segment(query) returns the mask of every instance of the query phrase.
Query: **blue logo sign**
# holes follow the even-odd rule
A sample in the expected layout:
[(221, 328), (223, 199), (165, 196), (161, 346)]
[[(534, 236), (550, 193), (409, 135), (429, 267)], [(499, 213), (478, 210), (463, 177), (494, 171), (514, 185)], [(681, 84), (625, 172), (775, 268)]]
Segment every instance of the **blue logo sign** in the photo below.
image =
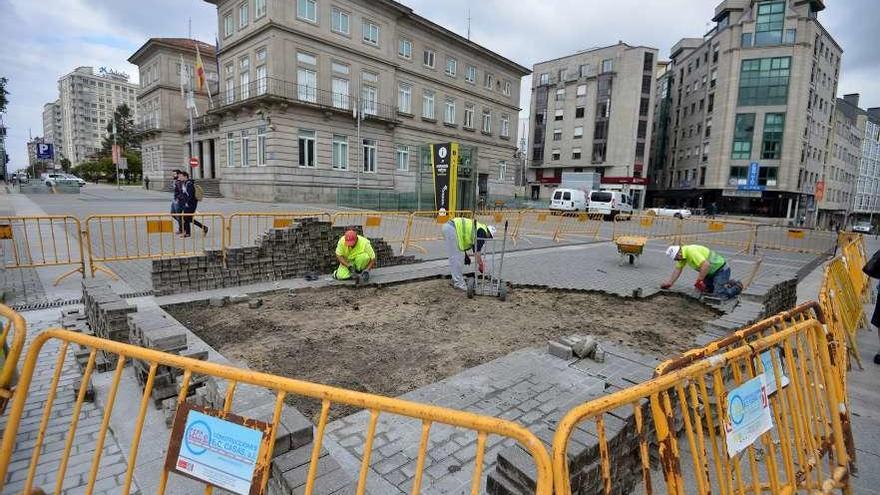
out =
[(743, 185), (740, 185), (736, 188), (739, 190), (752, 191), (763, 191), (766, 187), (759, 185), (759, 176), (760, 166), (758, 162), (752, 162), (749, 166), (748, 174), (747, 179), (747, 184)]
[(184, 436), (184, 442), (187, 448), (192, 454), (199, 455), (206, 452), (211, 443), (211, 430), (205, 421), (198, 420), (191, 423), (186, 428)]
[(53, 144), (49, 143), (37, 143), (36, 148), (36, 158), (40, 160), (50, 160), (54, 159), (54, 149)]

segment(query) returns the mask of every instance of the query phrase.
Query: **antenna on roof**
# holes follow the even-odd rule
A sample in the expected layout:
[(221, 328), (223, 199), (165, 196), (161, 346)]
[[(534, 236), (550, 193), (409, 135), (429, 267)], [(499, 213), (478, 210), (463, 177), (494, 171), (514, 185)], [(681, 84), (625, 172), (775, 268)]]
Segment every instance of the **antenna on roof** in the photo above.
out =
[(191, 18), (192, 17), (188, 18), (188, 35), (189, 39), (192, 39), (192, 25)]
[(471, 11), (469, 6), (468, 10), (467, 25), (467, 39), (470, 40), (471, 36)]

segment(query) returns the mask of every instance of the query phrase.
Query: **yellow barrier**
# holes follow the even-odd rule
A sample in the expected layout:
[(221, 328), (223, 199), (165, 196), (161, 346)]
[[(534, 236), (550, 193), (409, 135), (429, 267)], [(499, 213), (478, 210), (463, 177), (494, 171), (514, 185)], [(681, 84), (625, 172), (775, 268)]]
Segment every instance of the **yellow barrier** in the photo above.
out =
[(269, 229), (290, 227), (295, 221), (305, 218), (316, 218), (322, 221), (331, 222), (331, 215), (326, 212), (238, 212), (230, 215), (226, 219), (225, 227), (226, 235), (225, 247), (242, 247), (256, 245), (257, 238)]
[(596, 239), (603, 224), (604, 215), (600, 214), (576, 213), (562, 213), (554, 239), (558, 242), (566, 238), (574, 236)]
[(493, 225), (498, 229), (499, 235), (504, 231), (504, 224), (507, 223), (507, 232), (512, 244), (515, 246), (518, 241), (515, 234), (518, 230), (521, 219), (521, 212), (514, 210), (485, 211), (474, 214), (474, 218), (479, 222), (489, 225)]
[(512, 235), (515, 240), (525, 240), (531, 243), (532, 241), (531, 237), (537, 237), (544, 238), (549, 240), (558, 241), (557, 236), (562, 219), (560, 214), (550, 212), (549, 210), (525, 210), (520, 212), (518, 224)]
[(715, 248), (722, 247), (734, 249), (741, 253), (751, 251), (754, 245), (756, 232), (756, 225), (751, 223), (738, 221), (724, 221), (696, 218), (682, 219), (681, 233), (678, 239), (680, 244), (700, 244)]
[(862, 302), (866, 302), (868, 294), (869, 280), (862, 270), (868, 259), (867, 254), (865, 251), (863, 238), (859, 236), (854, 239), (850, 240), (842, 245), (842, 253), (854, 290)]
[(831, 232), (785, 227), (758, 226), (755, 243), (758, 249), (817, 254), (824, 254), (833, 252), (837, 239), (836, 233)]
[[(645, 493), (652, 493), (651, 462), (658, 457), (668, 493), (683, 494), (686, 488), (682, 476), (681, 462), (692, 463), (696, 479), (695, 492), (702, 494), (719, 491), (724, 494), (743, 493), (748, 489), (758, 493), (790, 494), (805, 490), (828, 490), (848, 486), (849, 460), (841, 411), (845, 406), (829, 351), (829, 344), (822, 326), (817, 320), (808, 319), (720, 354), (709, 357), (627, 389), (594, 400), (573, 409), (559, 423), (553, 442), (552, 456), (556, 494), (573, 494), (567, 451), (573, 435), (584, 420), (592, 420), (598, 442), (602, 487), (605, 494), (618, 493), (624, 488), (615, 484), (629, 474), (614, 469), (637, 469), (630, 465), (640, 466)], [(773, 426), (740, 454), (729, 455), (726, 432), (732, 423), (727, 407), (729, 392), (725, 377), (732, 377), (733, 387), (760, 375), (776, 389), (761, 395), (768, 402)], [(618, 450), (612, 451), (606, 439), (606, 416), (617, 409), (633, 411), (632, 437), (638, 440), (637, 458), (612, 464), (612, 457), (621, 455)], [(680, 446), (678, 423), (687, 442)], [(826, 460), (828, 472), (822, 466)]]
[(634, 215), (630, 216), (618, 215), (614, 218), (612, 240), (626, 236), (644, 237), (650, 240), (657, 239), (664, 239), (675, 243), (681, 234), (682, 222), (679, 218), (651, 215), (644, 215)]
[[(442, 230), (442, 226), (454, 217), (447, 215), (439, 215), (434, 211), (418, 211), (412, 213), (410, 219), (410, 224), (403, 243), (402, 253), (405, 253), (409, 248), (413, 248), (423, 253), (427, 253), (427, 249), (421, 245), (426, 242), (439, 241), (443, 240)], [(462, 210), (455, 213), (455, 217), (473, 218), (473, 211)]]
[[(47, 342), (53, 339), (60, 342), (59, 356), (53, 374), (52, 383), (46, 393), (39, 429), (29, 461), (24, 493), (31, 493), (35, 474), (68, 348), (71, 344), (81, 346), (90, 352), (82, 383), (88, 383), (94, 368), (98, 351), (117, 355), (116, 366), (94, 448), (86, 493), (91, 493), (97, 476), (116, 395), (126, 362), (133, 359), (145, 361), (149, 369), (137, 417), (130, 421), (133, 431), (122, 493), (129, 493), (147, 409), (155, 376), (160, 366), (184, 370), (179, 399), (180, 404), (187, 397), (192, 377), (202, 375), (227, 381), (224, 413), (230, 413), (237, 386), (250, 385), (270, 389), (275, 397), (274, 412), (268, 439), (258, 458), (258, 481), (265, 490), (269, 475), (268, 468), (286, 394), (295, 394), (321, 401), (322, 407), (315, 435), (304, 494), (309, 495), (313, 490), (331, 405), (335, 403), (366, 408), (371, 414), (368, 429), (366, 433), (356, 494), (364, 494), (378, 417), (383, 413), (413, 418), (422, 422), (412, 493), (419, 493), (432, 426), (437, 424), (470, 430), (476, 434), (477, 444), (470, 494), (477, 494), (481, 485), (487, 438), (490, 434), (502, 436), (517, 441), (534, 459), (537, 476), (536, 494), (550, 495), (552, 491), (552, 473), (549, 457), (540, 440), (526, 429), (513, 422), (444, 408), (311, 383), (188, 358), (58, 329), (49, 329), (35, 338), (24, 361), (18, 391), (14, 396), (7, 425), (0, 446), (0, 492), (7, 477), (7, 472), (40, 351)], [(65, 433), (67, 441), (56, 471), (55, 492), (61, 494), (86, 388), (81, 386), (72, 410), (71, 425)], [(164, 493), (170, 472), (154, 473), (160, 481), (158, 493)]]
[(411, 214), (404, 212), (340, 212), (332, 215), (332, 226), (337, 227), (361, 226), (366, 237), (381, 238), (392, 245), (398, 245), (403, 250), (412, 219)]
[[(222, 215), (213, 213), (177, 214), (159, 213), (158, 214), (94, 215), (86, 219), (86, 237), (88, 242), (90, 267), (92, 276), (99, 270), (114, 276), (116, 275), (102, 263), (125, 261), (159, 259), (201, 254), (208, 250), (226, 250), (225, 220)], [(187, 238), (181, 237), (177, 233), (188, 219), (192, 219), (191, 236)]]
[(73, 269), (55, 278), (55, 285), (68, 276), (76, 273), (85, 274), (85, 263), (80, 222), (76, 217), (65, 215), (58, 216), (0, 216), (0, 252), (11, 253), (11, 257), (6, 255), (5, 267), (10, 269), (17, 268), (37, 268), (41, 267), (75, 265)]
[(4, 411), (8, 401), (12, 396), (18, 361), (24, 347), (27, 330), (25, 320), (17, 313), (7, 306), (0, 304), (0, 324), (4, 318), (6, 322), (2, 326), (2, 334), (0, 334), (0, 358), (2, 358), (2, 368), (0, 368), (0, 414)]

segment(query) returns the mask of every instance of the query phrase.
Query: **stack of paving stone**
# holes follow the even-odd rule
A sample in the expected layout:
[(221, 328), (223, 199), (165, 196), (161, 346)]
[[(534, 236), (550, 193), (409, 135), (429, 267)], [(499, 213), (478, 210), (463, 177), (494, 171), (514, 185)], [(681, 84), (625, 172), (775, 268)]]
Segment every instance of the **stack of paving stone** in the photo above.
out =
[[(237, 286), (305, 276), (309, 272), (330, 273), (336, 268), (335, 250), (338, 240), (348, 228), (362, 232), (360, 227), (333, 227), (329, 222), (322, 222), (315, 219), (304, 219), (287, 228), (267, 230), (257, 241), (257, 246), (227, 249), (225, 260), (222, 251), (208, 251), (203, 255), (154, 261), (152, 275), (154, 291), (158, 296), (194, 290), (205, 290)], [(416, 258), (410, 256), (395, 256), (390, 245), (381, 239), (370, 239), (377, 256), (377, 266), (387, 266), (414, 263)]]
[[(101, 338), (128, 343), (129, 339), (129, 329), (127, 318), (129, 314), (137, 311), (136, 307), (128, 303), (112, 290), (108, 282), (84, 278), (82, 282), (83, 301), (87, 321), (94, 335)], [(102, 351), (103, 356), (113, 367), (116, 357)]]
[[(203, 360), (208, 359), (208, 352), (189, 349), (187, 342), (187, 329), (175, 319), (160, 309), (133, 313), (128, 316), (128, 323), (130, 330), (130, 342), (134, 345), (167, 353)], [(161, 407), (164, 400), (172, 397), (176, 398), (180, 390), (183, 370), (166, 366), (158, 366), (155, 376), (151, 393), (151, 397), (156, 407)], [(139, 360), (133, 360), (133, 369), (136, 377), (141, 386), (146, 385), (151, 363)], [(190, 380), (189, 394), (193, 394), (207, 382), (207, 377), (193, 374)]]
[(746, 301), (756, 302), (762, 304), (764, 308), (762, 317), (768, 317), (793, 308), (796, 304), (797, 300), (797, 279), (789, 275), (775, 274), (759, 278), (741, 294), (741, 298)]

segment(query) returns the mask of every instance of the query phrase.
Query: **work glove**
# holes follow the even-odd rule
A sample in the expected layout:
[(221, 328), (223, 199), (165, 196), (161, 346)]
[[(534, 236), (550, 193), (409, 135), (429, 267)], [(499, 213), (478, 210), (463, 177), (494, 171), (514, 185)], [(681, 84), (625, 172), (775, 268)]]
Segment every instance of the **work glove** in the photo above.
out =
[(706, 292), (706, 285), (704, 281), (703, 280), (699, 280), (695, 282), (694, 286), (697, 291), (703, 293), (701, 292)]
[(661, 284), (661, 289), (670, 289), (672, 286), (673, 285), (667, 282), (665, 282)]
[(485, 271), (485, 265), (483, 261), (481, 259), (478, 263), (478, 269), (480, 273), (484, 273)]
[(471, 260), (469, 256), (466, 254), (465, 253), (464, 260), (464, 265), (469, 265), (471, 264)]

